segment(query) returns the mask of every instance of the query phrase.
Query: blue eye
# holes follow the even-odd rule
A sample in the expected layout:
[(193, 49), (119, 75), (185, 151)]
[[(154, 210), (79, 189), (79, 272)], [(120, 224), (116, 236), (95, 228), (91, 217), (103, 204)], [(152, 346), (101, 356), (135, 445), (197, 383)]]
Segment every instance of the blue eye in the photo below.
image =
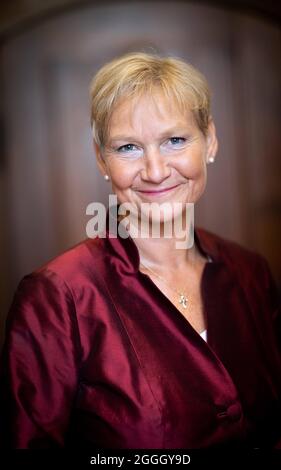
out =
[(121, 146), (116, 150), (121, 153), (124, 152), (128, 152), (136, 150), (138, 148), (133, 144), (126, 144)]
[(172, 144), (175, 145), (184, 143), (186, 140), (185, 138), (179, 137), (173, 137), (169, 139)]

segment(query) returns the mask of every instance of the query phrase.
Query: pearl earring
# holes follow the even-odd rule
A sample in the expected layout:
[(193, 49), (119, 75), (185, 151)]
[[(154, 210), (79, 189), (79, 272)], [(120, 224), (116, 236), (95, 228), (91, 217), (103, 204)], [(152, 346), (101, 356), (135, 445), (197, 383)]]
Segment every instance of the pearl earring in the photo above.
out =
[(104, 176), (104, 179), (107, 181), (109, 181), (109, 177), (106, 173)]
[(209, 156), (208, 163), (212, 163), (216, 160), (215, 159), (212, 155), (210, 158)]

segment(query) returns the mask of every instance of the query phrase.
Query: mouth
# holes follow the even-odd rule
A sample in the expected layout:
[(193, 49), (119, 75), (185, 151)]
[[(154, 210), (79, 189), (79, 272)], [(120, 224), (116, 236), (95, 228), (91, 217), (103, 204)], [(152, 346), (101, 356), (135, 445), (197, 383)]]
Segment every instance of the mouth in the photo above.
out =
[(145, 195), (154, 196), (165, 194), (180, 186), (180, 184), (179, 184), (166, 188), (157, 189), (149, 190), (139, 190), (136, 192), (138, 192)]

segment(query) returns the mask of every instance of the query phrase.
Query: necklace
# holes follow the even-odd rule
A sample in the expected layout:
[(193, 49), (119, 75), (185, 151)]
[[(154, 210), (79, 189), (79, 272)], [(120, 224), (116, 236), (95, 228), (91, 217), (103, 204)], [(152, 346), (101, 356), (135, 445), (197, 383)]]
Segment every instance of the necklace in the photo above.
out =
[(185, 309), (186, 309), (189, 302), (188, 298), (187, 297), (183, 292), (179, 291), (171, 286), (166, 280), (151, 269), (142, 262), (141, 261), (141, 266), (142, 266), (147, 270), (153, 274), (155, 276), (160, 279), (163, 283), (169, 287), (169, 289), (174, 291), (178, 296), (178, 303)]

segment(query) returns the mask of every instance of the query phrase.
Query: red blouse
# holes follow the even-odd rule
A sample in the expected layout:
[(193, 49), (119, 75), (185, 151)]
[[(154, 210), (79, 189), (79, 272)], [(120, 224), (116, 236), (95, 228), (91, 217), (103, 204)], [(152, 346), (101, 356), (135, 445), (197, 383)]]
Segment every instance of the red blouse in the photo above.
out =
[(10, 446), (20, 448), (40, 448), (58, 446), (90, 446), (100, 448), (195, 448), (221, 446), (275, 447), (281, 438), (281, 395), (280, 312), (277, 307), (277, 295), (265, 261), (259, 256), (202, 229), (196, 229), (195, 240), (201, 252), (213, 260), (205, 265), (201, 284), (204, 307), (207, 319), (208, 339), (207, 344), (183, 316), (147, 276), (139, 272), (139, 253), (133, 240), (107, 237), (87, 240), (53, 260), (21, 281), (8, 316), (6, 341), (2, 358), (1, 421), (4, 435)]

